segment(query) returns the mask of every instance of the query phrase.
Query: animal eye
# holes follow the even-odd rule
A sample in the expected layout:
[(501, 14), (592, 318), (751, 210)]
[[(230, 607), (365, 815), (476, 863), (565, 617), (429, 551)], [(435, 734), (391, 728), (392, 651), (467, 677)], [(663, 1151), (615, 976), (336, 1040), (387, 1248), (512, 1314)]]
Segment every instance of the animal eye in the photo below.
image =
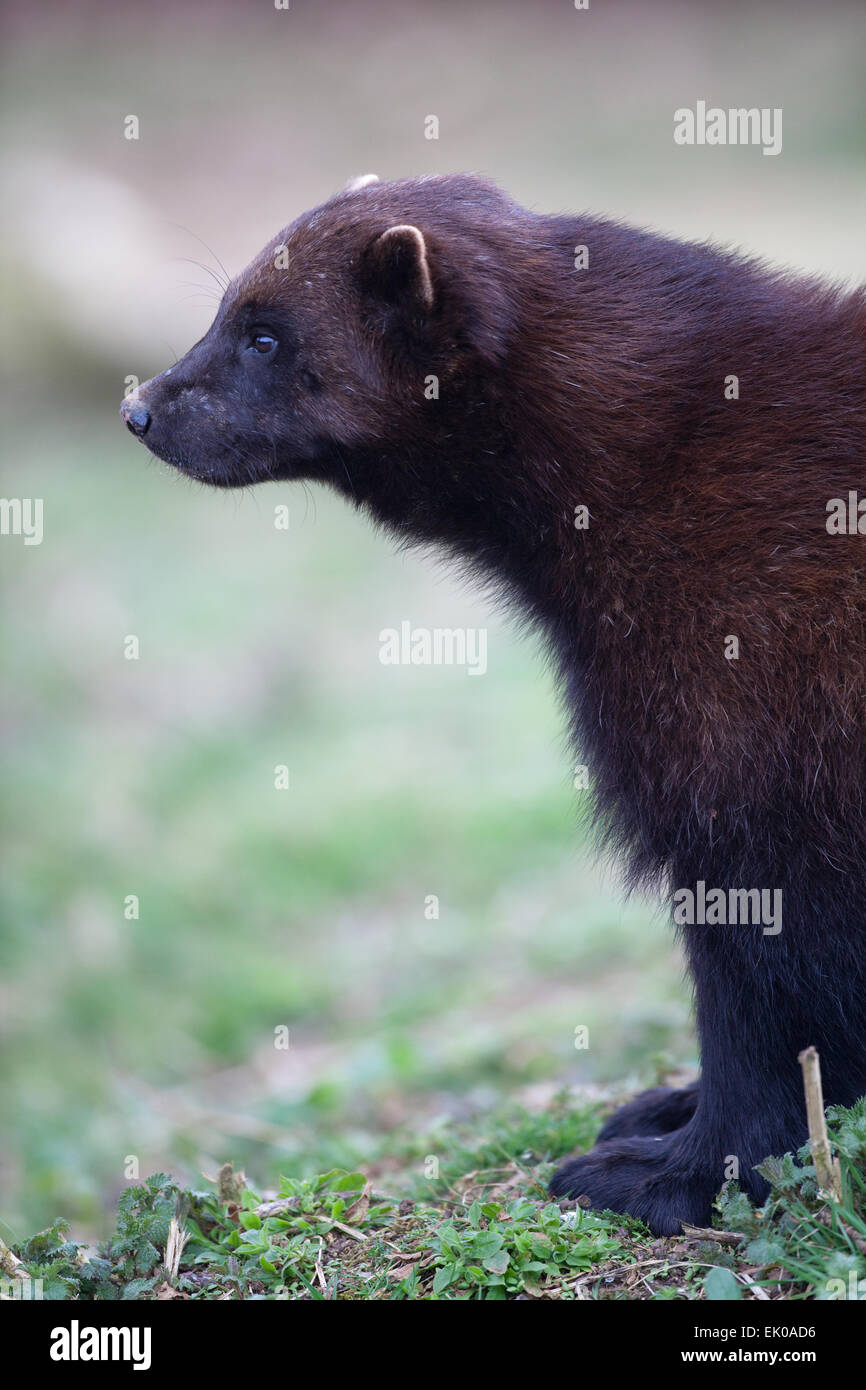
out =
[(253, 336), (248, 349), (263, 355), (271, 353), (277, 348), (277, 339), (272, 335), (265, 333), (260, 333)]

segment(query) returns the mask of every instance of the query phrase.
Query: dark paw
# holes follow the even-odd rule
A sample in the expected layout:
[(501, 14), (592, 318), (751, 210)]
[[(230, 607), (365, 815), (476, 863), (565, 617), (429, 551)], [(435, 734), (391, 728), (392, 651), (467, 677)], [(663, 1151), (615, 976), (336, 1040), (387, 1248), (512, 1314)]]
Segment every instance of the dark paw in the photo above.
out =
[(556, 1171), (549, 1185), (553, 1198), (588, 1197), (592, 1207), (630, 1215), (644, 1221), (656, 1235), (679, 1235), (682, 1221), (699, 1226), (710, 1226), (712, 1201), (723, 1180), (707, 1171), (699, 1171), (677, 1151), (678, 1134), (665, 1137), (635, 1137), (616, 1140), (600, 1145), (587, 1154), (567, 1162)]
[(632, 1101), (619, 1109), (607, 1120), (598, 1137), (597, 1144), (605, 1143), (611, 1140), (635, 1136), (665, 1135), (681, 1128), (690, 1121), (696, 1109), (698, 1098), (698, 1082), (687, 1087), (678, 1089), (659, 1087), (643, 1092)]

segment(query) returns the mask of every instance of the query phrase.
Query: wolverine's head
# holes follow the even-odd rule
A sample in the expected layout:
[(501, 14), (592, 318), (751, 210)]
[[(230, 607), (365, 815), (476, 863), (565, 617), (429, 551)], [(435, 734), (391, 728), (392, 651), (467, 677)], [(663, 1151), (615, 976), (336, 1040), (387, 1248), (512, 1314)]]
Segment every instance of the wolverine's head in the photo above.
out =
[(410, 458), (447, 432), (449, 416), (472, 392), (483, 409), (483, 377), (505, 352), (512, 312), (504, 250), (497, 239), (504, 215), (521, 215), (507, 197), (482, 179), (459, 175), (384, 183), (367, 175), (283, 230), (228, 287), (210, 330), (178, 363), (135, 389), (123, 402), (120, 413), (128, 427), (153, 453), (195, 479), (225, 488), (293, 476), (352, 483), (353, 459), (402, 451)]

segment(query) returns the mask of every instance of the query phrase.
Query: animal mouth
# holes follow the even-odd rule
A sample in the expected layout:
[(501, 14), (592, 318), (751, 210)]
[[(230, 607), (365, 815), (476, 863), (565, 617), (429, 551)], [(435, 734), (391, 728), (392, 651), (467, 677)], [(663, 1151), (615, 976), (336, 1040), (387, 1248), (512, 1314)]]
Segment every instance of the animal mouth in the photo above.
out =
[(185, 474), (194, 475), (204, 470), (200, 465), (193, 464), (191, 460), (170, 451), (148, 445), (148, 450), (153, 458)]

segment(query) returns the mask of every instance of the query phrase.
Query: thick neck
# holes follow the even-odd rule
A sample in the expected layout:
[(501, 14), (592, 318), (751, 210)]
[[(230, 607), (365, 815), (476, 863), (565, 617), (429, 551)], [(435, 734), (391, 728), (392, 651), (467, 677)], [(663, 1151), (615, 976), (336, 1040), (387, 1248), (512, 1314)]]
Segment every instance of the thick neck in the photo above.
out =
[[(653, 518), (669, 510), (680, 455), (701, 424), (708, 402), (721, 397), (722, 364), (713, 360), (711, 316), (728, 263), (711, 251), (683, 246), (603, 222), (537, 218), (531, 223), (527, 259), (514, 283), (514, 313), (500, 362), (481, 371), (453, 402), (444, 401), (438, 426), (391, 453), (386, 447), (335, 461), (334, 481), (347, 497), (361, 503), (398, 535), (422, 544), (440, 544), (489, 578), (498, 579), (563, 644), (593, 652), (593, 630), (625, 610), (640, 566), (646, 573), (646, 543), (637, 552), (634, 541), (653, 534)], [(575, 269), (576, 246), (588, 247), (589, 268)]]

